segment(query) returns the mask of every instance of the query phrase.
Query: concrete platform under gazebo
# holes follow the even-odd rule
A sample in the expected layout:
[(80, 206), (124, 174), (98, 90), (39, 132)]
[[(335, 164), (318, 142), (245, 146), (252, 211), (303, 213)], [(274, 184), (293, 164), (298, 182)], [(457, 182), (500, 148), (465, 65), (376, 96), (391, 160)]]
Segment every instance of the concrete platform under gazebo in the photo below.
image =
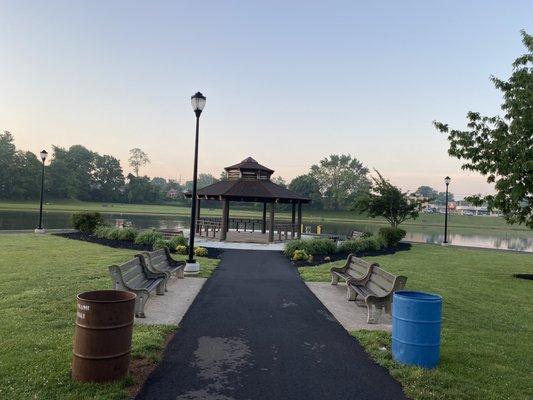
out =
[[(239, 163), (225, 168), (228, 178), (198, 190), (196, 199), (197, 205), (196, 225), (195, 229), (196, 235), (216, 240), (252, 243), (268, 243), (301, 237), (302, 215), (302, 205), (310, 203), (311, 199), (293, 192), (271, 181), (273, 170), (260, 164), (253, 158), (249, 157)], [(230, 202), (262, 203), (262, 219), (244, 218), (229, 218)], [(201, 200), (216, 200), (222, 202), (222, 218), (201, 218)], [(291, 204), (291, 221), (275, 223), (276, 204)], [(189, 192), (186, 197), (193, 197)]]

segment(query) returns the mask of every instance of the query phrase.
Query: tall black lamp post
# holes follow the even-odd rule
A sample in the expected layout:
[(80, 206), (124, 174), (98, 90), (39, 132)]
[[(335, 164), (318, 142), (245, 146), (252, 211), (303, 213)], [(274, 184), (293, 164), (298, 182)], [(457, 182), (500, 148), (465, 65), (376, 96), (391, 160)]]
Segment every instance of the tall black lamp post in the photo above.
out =
[(188, 257), (184, 271), (189, 274), (197, 274), (201, 268), (194, 258), (194, 243), (196, 227), (197, 188), (198, 153), (199, 131), (199, 119), (206, 102), (206, 97), (199, 92), (198, 91), (195, 95), (191, 96), (191, 102), (196, 118), (195, 154), (194, 157), (193, 182), (192, 198), (191, 217), (189, 239)]
[(45, 161), (47, 157), (48, 154), (46, 150), (42, 150), (40, 153), (40, 157), (42, 161), (41, 180), (40, 204), (39, 221), (38, 228), (36, 228), (34, 232), (37, 233), (45, 233), (45, 229), (42, 226), (43, 207), (44, 193), (44, 181), (45, 165)]
[(446, 244), (449, 242), (447, 240), (448, 236), (447, 232), (448, 228), (448, 193), (449, 186), (451, 179), (449, 176), (446, 176), (444, 180), (444, 181), (446, 185), (445, 206), (445, 222), (444, 235), (444, 239), (443, 243)]

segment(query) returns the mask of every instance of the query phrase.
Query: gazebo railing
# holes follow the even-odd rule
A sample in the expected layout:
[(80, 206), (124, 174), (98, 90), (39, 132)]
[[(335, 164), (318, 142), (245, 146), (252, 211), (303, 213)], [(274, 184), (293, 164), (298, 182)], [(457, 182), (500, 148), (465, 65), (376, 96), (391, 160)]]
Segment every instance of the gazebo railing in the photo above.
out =
[(202, 218), (197, 221), (196, 230), (196, 234), (201, 237), (210, 238), (208, 237), (216, 238), (217, 233), (221, 231), (222, 227), (221, 221), (211, 220), (207, 220)]
[[(199, 236), (209, 238), (216, 238), (218, 233), (222, 230), (222, 219), (219, 217), (202, 217), (197, 220), (196, 233)], [(250, 218), (230, 218), (228, 229), (245, 232), (253, 232), (257, 231), (261, 232), (262, 226), (262, 220)], [(279, 222), (274, 224), (274, 235), (279, 241), (292, 239), (295, 238), (298, 230), (298, 224), (293, 224), (289, 222)]]
[(287, 223), (278, 223), (274, 225), (274, 231), (277, 232), (278, 239), (279, 241), (292, 239), (295, 238), (298, 226), (297, 224)]

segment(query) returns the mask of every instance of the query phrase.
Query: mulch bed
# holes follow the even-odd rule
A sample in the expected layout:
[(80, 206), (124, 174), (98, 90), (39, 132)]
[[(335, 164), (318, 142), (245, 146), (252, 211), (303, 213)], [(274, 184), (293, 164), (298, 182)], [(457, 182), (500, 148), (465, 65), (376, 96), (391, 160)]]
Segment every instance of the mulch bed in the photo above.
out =
[(53, 234), (56, 236), (76, 240), (104, 245), (109, 247), (142, 251), (150, 251), (152, 250), (151, 246), (136, 244), (132, 242), (128, 241), (118, 240), (112, 240), (103, 238), (99, 238), (91, 234), (80, 232), (71, 232), (67, 233), (63, 233)]
[[(68, 233), (58, 233), (53, 235), (65, 238), (98, 244), (114, 248), (127, 249), (131, 250), (144, 251), (152, 251), (151, 246), (138, 244), (129, 241), (117, 240), (112, 240), (103, 238), (99, 238), (91, 234), (80, 232), (70, 232)], [(208, 254), (207, 258), (219, 258), (220, 253), (221, 253), (220, 249), (214, 248), (208, 248)]]
[[(314, 256), (312, 261), (305, 260), (295, 261), (290, 262), (296, 267), (314, 267), (325, 263), (337, 261), (342, 260), (346, 260), (350, 253), (342, 252), (329, 255), (320, 255)], [(357, 257), (386, 255), (394, 254), (401, 251), (406, 251), (411, 249), (411, 243), (400, 243), (397, 247), (393, 248), (385, 249), (378, 251), (372, 251), (361, 253), (356, 253)]]

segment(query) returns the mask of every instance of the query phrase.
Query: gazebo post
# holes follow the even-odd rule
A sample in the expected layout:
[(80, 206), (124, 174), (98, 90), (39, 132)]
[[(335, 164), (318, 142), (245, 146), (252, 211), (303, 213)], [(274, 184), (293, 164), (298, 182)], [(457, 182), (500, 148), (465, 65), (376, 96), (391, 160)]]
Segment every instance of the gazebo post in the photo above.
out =
[(293, 240), (295, 236), (295, 232), (296, 214), (296, 204), (294, 203), (292, 203), (292, 209), (291, 228), (291, 237)]
[(271, 203), (270, 204), (270, 210), (269, 229), (269, 237), (268, 241), (271, 242), (275, 241), (274, 240), (274, 217), (275, 203), (273, 202)]
[(298, 202), (298, 219), (297, 238), (300, 239), (301, 239), (302, 229), (302, 203), (300, 202)]
[(201, 201), (199, 197), (197, 200), (197, 206), (196, 213), (197, 211), (196, 218), (197, 225), (196, 227), (196, 231), (197, 233), (200, 232), (200, 225), (199, 223), (201, 211)]
[(224, 198), (223, 201), (223, 211), (221, 221), (220, 240), (222, 241), (226, 240), (228, 228), (229, 203), (229, 201), (228, 200)]
[(262, 233), (265, 234), (266, 232), (266, 221), (267, 203), (265, 202), (263, 202), (263, 208), (262, 225)]

